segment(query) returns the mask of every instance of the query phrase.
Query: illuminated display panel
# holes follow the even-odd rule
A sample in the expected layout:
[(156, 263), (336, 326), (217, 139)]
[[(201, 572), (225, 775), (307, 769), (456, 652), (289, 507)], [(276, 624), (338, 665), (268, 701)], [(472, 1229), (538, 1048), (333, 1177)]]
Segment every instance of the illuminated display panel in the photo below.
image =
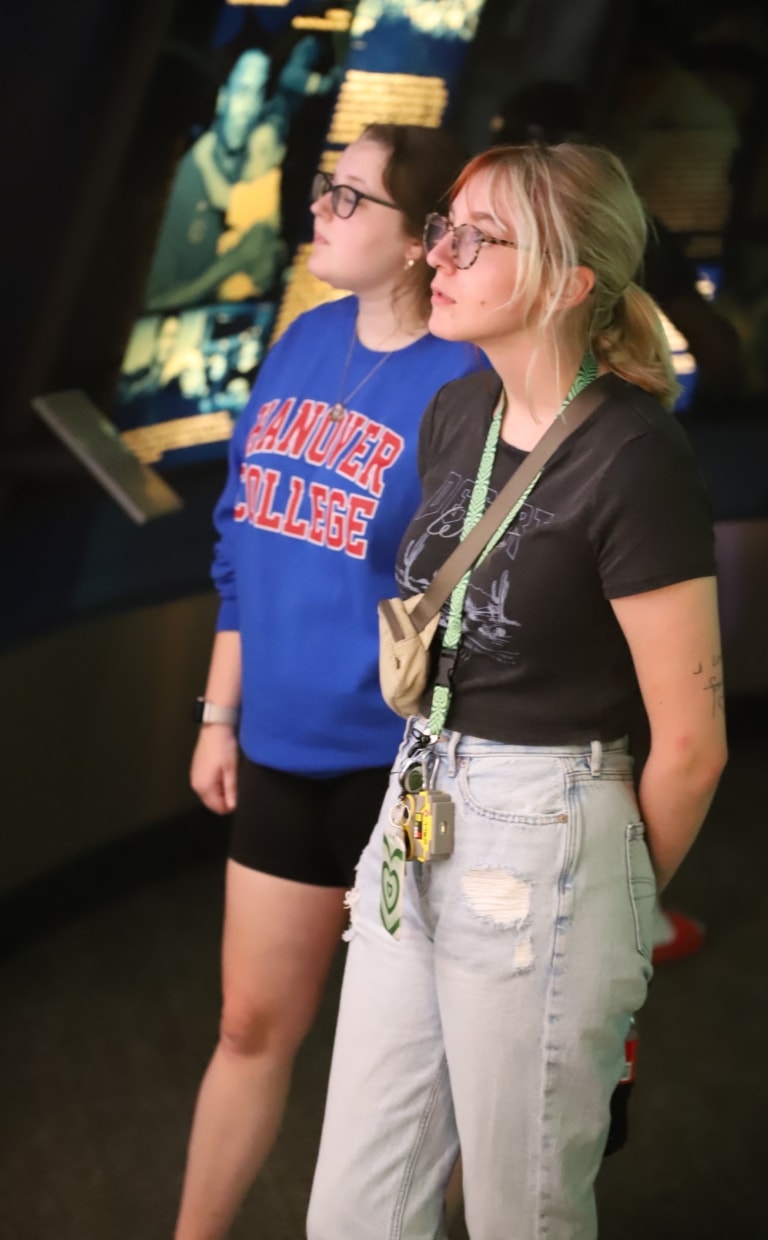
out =
[(308, 190), (316, 167), (332, 171), (341, 150), (374, 120), (440, 126), (456, 89), (467, 46), (474, 35), (483, 0), (367, 0), (333, 5), (303, 2), (243, 3), (223, 3), (213, 51), (229, 65), (221, 80), (213, 114), (202, 119), (176, 169), (145, 290), (144, 311), (135, 323), (123, 358), (115, 420), (127, 446), (145, 463), (167, 465), (222, 455), (268, 345), (297, 314), (329, 298), (344, 295), (312, 277), (306, 267), (311, 238)]

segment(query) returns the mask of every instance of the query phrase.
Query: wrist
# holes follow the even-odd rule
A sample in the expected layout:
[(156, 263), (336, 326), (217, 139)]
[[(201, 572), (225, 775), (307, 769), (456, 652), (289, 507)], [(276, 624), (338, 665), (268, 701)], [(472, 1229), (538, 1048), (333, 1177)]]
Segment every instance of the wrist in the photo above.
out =
[(240, 711), (238, 707), (220, 705), (212, 702), (203, 697), (198, 697), (195, 702), (194, 715), (195, 721), (201, 725), (224, 725), (234, 729), (239, 725)]

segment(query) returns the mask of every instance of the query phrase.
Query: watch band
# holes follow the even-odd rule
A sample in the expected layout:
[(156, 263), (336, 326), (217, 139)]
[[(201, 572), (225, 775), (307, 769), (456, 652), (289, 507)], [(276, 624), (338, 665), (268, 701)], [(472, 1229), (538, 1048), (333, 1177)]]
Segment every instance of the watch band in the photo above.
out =
[(234, 727), (238, 725), (240, 714), (239, 708), (234, 707), (220, 706), (208, 701), (202, 697), (197, 697), (195, 705), (195, 722), (202, 724), (224, 724)]

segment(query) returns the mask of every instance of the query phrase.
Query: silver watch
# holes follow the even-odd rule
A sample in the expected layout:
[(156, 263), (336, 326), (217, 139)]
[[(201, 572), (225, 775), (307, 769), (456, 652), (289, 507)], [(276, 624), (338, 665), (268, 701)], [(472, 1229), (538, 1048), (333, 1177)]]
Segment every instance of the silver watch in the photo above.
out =
[(202, 697), (197, 697), (195, 704), (195, 722), (202, 724), (224, 724), (234, 727), (238, 725), (240, 713), (239, 708), (216, 705)]

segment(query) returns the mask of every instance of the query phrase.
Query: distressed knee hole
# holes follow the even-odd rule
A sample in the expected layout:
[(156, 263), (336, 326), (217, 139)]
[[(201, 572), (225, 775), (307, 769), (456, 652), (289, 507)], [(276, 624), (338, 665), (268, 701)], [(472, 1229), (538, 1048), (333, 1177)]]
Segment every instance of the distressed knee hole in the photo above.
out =
[(471, 908), (480, 916), (502, 926), (520, 926), (529, 918), (533, 882), (517, 876), (510, 871), (486, 868), (477, 868), (469, 871), (462, 877), (462, 889)]
[[(462, 878), (462, 890), (469, 907), (480, 919), (500, 928), (524, 930), (530, 919), (533, 884), (507, 870), (484, 868), (477, 868), (468, 871)], [(514, 946), (514, 966), (516, 970), (529, 969), (533, 963), (533, 947), (530, 932), (520, 935)]]
[(344, 907), (349, 911), (349, 924), (342, 934), (342, 940), (347, 942), (351, 940), (354, 932), (354, 926), (356, 914), (356, 907), (360, 899), (360, 891), (356, 888), (352, 888), (344, 893)]

